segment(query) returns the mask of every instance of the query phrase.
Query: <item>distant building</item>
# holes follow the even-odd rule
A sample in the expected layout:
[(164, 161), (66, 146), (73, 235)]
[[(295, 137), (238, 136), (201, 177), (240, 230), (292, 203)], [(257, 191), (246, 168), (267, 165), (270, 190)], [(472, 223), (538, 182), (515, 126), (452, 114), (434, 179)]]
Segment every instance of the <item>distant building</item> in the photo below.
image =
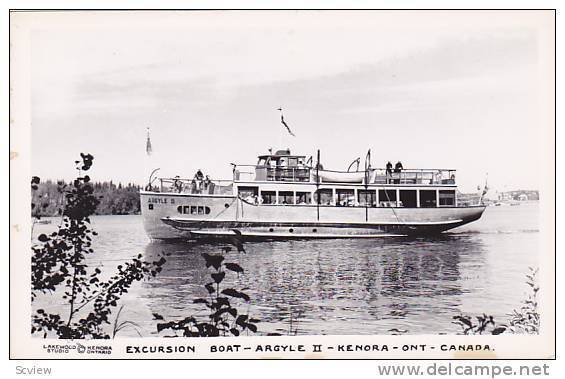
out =
[(504, 192), (499, 193), (499, 200), (506, 201), (511, 200), (522, 201), (526, 201), (539, 200), (539, 192), (535, 190), (518, 190), (514, 191), (510, 191)]

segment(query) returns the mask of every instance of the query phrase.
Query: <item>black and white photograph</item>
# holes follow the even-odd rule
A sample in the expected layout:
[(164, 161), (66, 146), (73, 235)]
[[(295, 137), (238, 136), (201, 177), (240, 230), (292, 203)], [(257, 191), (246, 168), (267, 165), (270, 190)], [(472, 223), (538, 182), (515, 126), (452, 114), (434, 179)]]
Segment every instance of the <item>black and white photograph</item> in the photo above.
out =
[(329, 358), (409, 359), (413, 358), (548, 359), (555, 356), (555, 18), (554, 10), (340, 10), (16, 11), (10, 11), (10, 291), (11, 353), (14, 357), (53, 359)]

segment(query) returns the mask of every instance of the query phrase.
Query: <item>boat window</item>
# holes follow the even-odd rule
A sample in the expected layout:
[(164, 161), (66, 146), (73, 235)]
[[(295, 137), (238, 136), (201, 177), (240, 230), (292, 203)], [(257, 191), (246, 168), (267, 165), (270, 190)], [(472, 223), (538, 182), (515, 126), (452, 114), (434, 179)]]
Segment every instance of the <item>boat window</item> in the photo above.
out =
[(288, 161), (288, 166), (291, 167), (296, 167), (298, 164), (298, 159), (296, 158), (289, 158)]
[(296, 200), (297, 204), (311, 204), (311, 193), (309, 192), (296, 192)]
[(251, 203), (255, 203), (258, 196), (258, 187), (250, 187), (240, 186), (242, 187), (238, 187), (238, 196), (242, 199), (246, 201)]
[(199, 215), (204, 214), (204, 207), (202, 206), (198, 206), (198, 213)]
[(417, 207), (416, 190), (400, 190), (400, 198), (401, 206), (406, 207), (413, 208)]
[(197, 208), (199, 207), (195, 206), (191, 206), (190, 209), (190, 213), (194, 215), (197, 214)]
[(372, 190), (358, 190), (358, 201), (359, 205), (364, 206), (376, 206), (376, 191)]
[(257, 195), (258, 193), (258, 187), (252, 187), (240, 186), (242, 187), (238, 187), (238, 195), (239, 193), (240, 197), (243, 197), (251, 195)]
[(440, 190), (439, 193), (439, 205), (442, 206), (454, 206), (455, 204), (455, 191), (451, 190)]
[(276, 192), (274, 191), (261, 191), (261, 198), (259, 201), (260, 203), (267, 204), (276, 204)]
[(183, 213), (186, 214), (190, 214), (190, 206), (184, 206), (183, 209)]
[(205, 208), (205, 214), (210, 214), (210, 209), (207, 205)]
[(420, 190), (420, 207), (436, 207), (436, 191), (434, 190)]
[(335, 205), (342, 206), (354, 206), (355, 204), (354, 190), (352, 189), (338, 189), (336, 190), (337, 198), (337, 204)]
[(319, 189), (314, 195), (314, 199), (317, 204), (318, 202), (318, 191), (319, 193), (319, 204), (322, 205), (329, 205), (333, 204), (333, 193), (331, 189)]
[(379, 201), (379, 205), (383, 207), (395, 207), (396, 205), (396, 190), (379, 190), (379, 196), (378, 194)]
[(294, 204), (294, 193), (289, 191), (279, 191), (278, 200), (278, 204)]
[(183, 208), (182, 206), (178, 206), (177, 209), (178, 213), (182, 213), (181, 214), (183, 213), (182, 207)]

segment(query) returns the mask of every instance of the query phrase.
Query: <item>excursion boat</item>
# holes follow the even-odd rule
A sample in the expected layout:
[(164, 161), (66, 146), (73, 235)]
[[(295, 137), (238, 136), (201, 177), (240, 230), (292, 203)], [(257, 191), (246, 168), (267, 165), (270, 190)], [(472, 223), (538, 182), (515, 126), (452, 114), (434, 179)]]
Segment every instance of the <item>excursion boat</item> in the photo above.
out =
[(208, 237), (226, 237), (237, 235), (247, 239), (330, 238), (361, 238), (437, 234), (479, 219), (485, 209), (484, 204), (457, 206), (456, 171), (451, 169), (404, 169), (396, 171), (372, 168), (366, 161), (364, 171), (345, 172), (324, 170), (321, 164), (310, 164), (305, 155), (294, 155), (287, 149), (259, 156), (256, 165), (233, 165), (233, 177), (229, 180), (211, 180), (200, 173), (193, 178), (151, 178), (145, 190), (140, 191), (144, 228), (151, 239), (190, 239)]

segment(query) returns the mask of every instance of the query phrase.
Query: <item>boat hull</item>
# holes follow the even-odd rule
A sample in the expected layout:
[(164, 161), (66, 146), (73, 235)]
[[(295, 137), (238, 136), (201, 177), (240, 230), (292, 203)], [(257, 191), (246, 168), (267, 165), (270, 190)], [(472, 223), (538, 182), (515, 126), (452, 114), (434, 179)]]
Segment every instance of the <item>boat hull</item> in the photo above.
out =
[[(246, 238), (263, 239), (326, 238), (372, 238), (397, 236), (437, 234), (479, 219), (484, 211), (485, 206), (424, 208), (347, 207), (305, 205), (256, 205), (248, 203), (234, 196), (218, 196), (141, 192), (141, 202), (144, 226), (149, 237), (153, 239), (181, 239), (223, 237), (239, 234)], [(195, 209), (195, 214), (187, 214), (182, 211)], [(203, 213), (197, 214), (201, 208)]]

